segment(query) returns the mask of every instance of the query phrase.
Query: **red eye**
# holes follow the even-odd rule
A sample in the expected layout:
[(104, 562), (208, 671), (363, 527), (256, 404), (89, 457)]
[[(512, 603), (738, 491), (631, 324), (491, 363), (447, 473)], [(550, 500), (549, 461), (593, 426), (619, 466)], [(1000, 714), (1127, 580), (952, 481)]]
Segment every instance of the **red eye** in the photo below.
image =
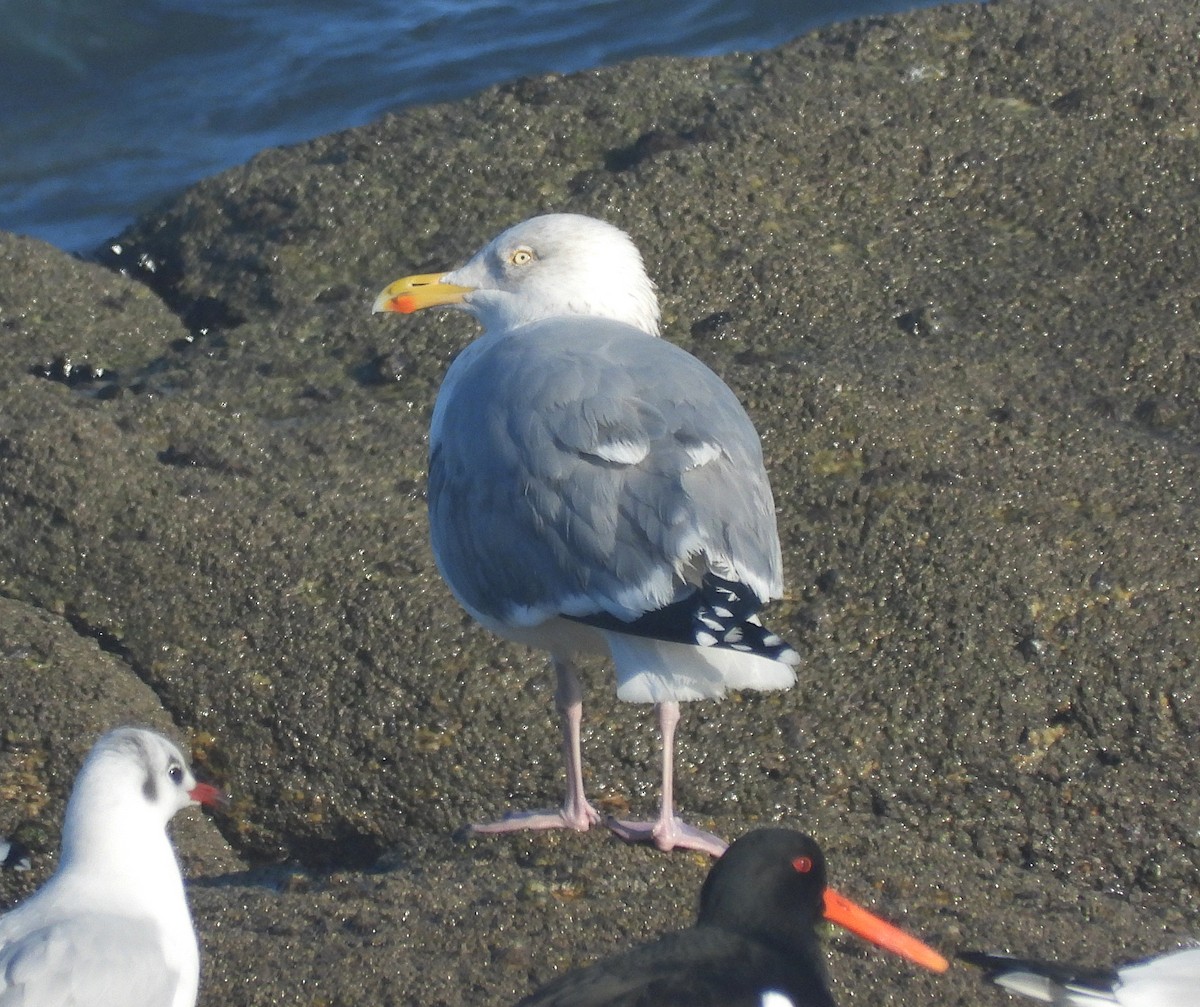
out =
[(794, 870), (798, 873), (804, 874), (810, 872), (813, 866), (813, 862), (811, 858), (806, 856), (800, 856), (793, 859), (791, 863)]

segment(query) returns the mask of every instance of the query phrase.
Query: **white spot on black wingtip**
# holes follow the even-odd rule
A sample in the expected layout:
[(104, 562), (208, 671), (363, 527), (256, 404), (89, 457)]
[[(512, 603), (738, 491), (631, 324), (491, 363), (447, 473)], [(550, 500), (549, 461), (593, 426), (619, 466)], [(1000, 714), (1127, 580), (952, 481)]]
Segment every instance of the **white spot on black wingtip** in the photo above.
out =
[(692, 641), (702, 646), (714, 646), (756, 655), (790, 664), (799, 656), (777, 635), (766, 631), (756, 613), (762, 602), (745, 585), (723, 580), (710, 574), (690, 600), (690, 616), (692, 624)]
[(709, 574), (691, 594), (631, 621), (604, 612), (565, 617), (597, 627), (649, 638), (707, 648), (718, 647), (756, 655), (790, 665), (799, 664), (799, 655), (777, 635), (766, 631), (756, 613), (763, 603), (747, 586)]
[(19, 840), (0, 839), (0, 868), (18, 871), (27, 871), (31, 869), (31, 853)]

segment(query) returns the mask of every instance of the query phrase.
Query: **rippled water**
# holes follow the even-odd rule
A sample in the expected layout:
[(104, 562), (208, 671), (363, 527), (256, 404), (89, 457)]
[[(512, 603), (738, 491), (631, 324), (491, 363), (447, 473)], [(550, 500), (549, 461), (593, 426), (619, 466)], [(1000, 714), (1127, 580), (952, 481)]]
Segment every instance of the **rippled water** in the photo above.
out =
[(371, 120), (389, 109), (457, 97), (522, 74), (572, 71), (651, 53), (698, 55), (770, 47), (829, 21), (920, 6), (920, 0), (684, 0), (647, 3), (643, 0), (392, 0), (0, 0), (0, 214), (0, 228), (33, 234), (72, 250), (90, 249), (128, 224), (138, 212), (205, 175), (246, 160), (264, 147), (294, 142)]

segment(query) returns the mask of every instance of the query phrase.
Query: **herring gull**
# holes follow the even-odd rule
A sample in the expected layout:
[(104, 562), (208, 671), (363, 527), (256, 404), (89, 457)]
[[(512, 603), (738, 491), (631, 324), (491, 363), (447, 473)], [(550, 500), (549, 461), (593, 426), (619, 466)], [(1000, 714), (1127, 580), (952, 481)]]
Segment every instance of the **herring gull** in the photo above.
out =
[(549, 651), (557, 679), (556, 704), (562, 723), (568, 794), (561, 810), (519, 813), (474, 829), (487, 832), (553, 828), (587, 829), (602, 818), (585, 797), (580, 752), (582, 693), (574, 662), (592, 651), (612, 656), (620, 700), (655, 704), (663, 748), (660, 814), (653, 822), (606, 821), (624, 839), (722, 853), (724, 841), (685, 824), (674, 812), (673, 742), (681, 701), (722, 697), (728, 689), (782, 690), (794, 684), (798, 653), (762, 625), (755, 613), (782, 592), (782, 566), (773, 500), (756, 430), (732, 390), (702, 362), (659, 336), (659, 310), (655, 289), (630, 236), (606, 222), (572, 213), (533, 217), (504, 231), (453, 272), (403, 277), (382, 290), (373, 311), (406, 313), (438, 305), (472, 313), (485, 331), (452, 362), (437, 396), (430, 428), (428, 502), (433, 551), (440, 573), (471, 617), (503, 637)]

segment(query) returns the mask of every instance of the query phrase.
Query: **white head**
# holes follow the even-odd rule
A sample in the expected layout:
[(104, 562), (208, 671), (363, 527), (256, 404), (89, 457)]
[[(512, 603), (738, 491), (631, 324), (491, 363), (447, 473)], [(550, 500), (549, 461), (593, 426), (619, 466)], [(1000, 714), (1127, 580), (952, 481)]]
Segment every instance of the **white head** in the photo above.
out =
[(603, 221), (578, 214), (551, 214), (531, 218), (507, 229), (476, 253), (465, 265), (448, 273), (407, 277), (392, 284), (377, 297), (374, 310), (406, 312), (437, 305), (457, 306), (474, 314), (489, 332), (503, 331), (547, 318), (580, 315), (618, 320), (656, 337), (659, 332), (659, 309), (654, 285), (647, 275), (639, 252), (627, 233)]
[(216, 804), (221, 800), (220, 792), (209, 784), (197, 783), (179, 749), (163, 736), (145, 729), (123, 727), (106, 733), (94, 745), (77, 777), (68, 803), (63, 829), (63, 855), (66, 860), (77, 845), (83, 847), (97, 842), (101, 837), (147, 827), (161, 831), (179, 810), (195, 803)]

